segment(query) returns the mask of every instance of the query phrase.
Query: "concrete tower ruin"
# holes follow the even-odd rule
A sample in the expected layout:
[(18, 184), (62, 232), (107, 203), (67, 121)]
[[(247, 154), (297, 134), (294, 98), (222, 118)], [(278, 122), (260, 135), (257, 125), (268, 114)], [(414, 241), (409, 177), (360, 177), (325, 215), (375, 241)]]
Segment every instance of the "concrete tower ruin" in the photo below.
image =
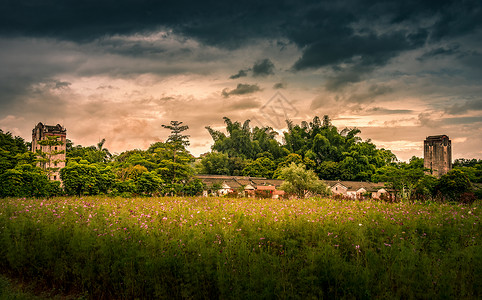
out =
[(38, 165), (48, 173), (50, 180), (55, 180), (60, 181), (60, 169), (65, 167), (66, 157), (66, 129), (59, 124), (53, 126), (49, 125), (45, 125), (40, 122), (35, 127), (32, 132), (32, 144), (31, 151), (38, 154), (39, 161)]
[(452, 156), (451, 141), (447, 135), (439, 135), (437, 136), (429, 136), (425, 139), (424, 144), (424, 168), (429, 169), (428, 173), (438, 178), (450, 171), (452, 168)]

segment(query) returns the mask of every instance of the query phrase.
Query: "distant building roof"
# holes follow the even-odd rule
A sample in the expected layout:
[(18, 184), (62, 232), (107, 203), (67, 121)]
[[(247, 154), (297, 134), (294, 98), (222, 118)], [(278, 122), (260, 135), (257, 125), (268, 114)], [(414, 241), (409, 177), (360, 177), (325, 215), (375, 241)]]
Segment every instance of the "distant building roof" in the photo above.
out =
[(271, 185), (267, 186), (259, 185), (258, 187), (257, 185), (257, 190), (275, 190), (276, 188), (275, 186)]
[(66, 129), (62, 126), (60, 124), (54, 125), (44, 125), (43, 123), (39, 122), (32, 131), (32, 134), (35, 135), (35, 131), (39, 128), (41, 129), (43, 133), (61, 134), (65, 134), (66, 133)]
[[(216, 175), (208, 175), (205, 174), (201, 175), (196, 175), (208, 188), (213, 186), (213, 184), (226, 185), (233, 189), (246, 188), (250, 189), (254, 188), (260, 190), (275, 190), (279, 188), (284, 181), (276, 179), (269, 179), (256, 177), (240, 176)], [(374, 192), (382, 189), (386, 189), (384, 182), (376, 183), (369, 182), (330, 180), (324, 180), (323, 182), (329, 187), (331, 188), (338, 184), (342, 185), (349, 191), (357, 191), (363, 188), (368, 192)]]
[(438, 135), (434, 136), (430, 136), (426, 137), (426, 140), (441, 140), (445, 138), (449, 139), (447, 138), (450, 138), (446, 135)]
[(279, 187), (285, 181), (281, 180), (273, 179), (255, 178), (250, 179), (252, 180), (256, 187), (263, 186), (272, 186)]
[(335, 186), (336, 184), (340, 184), (347, 188), (347, 190), (352, 191), (356, 191), (362, 188), (363, 188), (367, 191), (371, 192), (372, 191), (376, 191), (382, 188), (385, 188), (385, 183), (381, 182), (382, 183), (363, 182), (355, 181), (333, 181), (325, 180), (324, 182), (331, 188)]

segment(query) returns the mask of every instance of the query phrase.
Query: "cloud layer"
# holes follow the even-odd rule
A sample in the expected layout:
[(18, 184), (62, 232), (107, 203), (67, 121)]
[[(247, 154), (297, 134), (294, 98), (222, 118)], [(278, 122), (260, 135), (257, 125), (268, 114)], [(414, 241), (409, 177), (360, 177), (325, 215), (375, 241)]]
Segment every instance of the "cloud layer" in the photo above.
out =
[(222, 116), (238, 119), (255, 119), (261, 126), (269, 123), (260, 109), (277, 91), (281, 91), (298, 113), (294, 121), (306, 120), (316, 115), (330, 114), (337, 126), (361, 126), (364, 137), (371, 138), (380, 145), (390, 146), (402, 159), (421, 154), (421, 144), (426, 135), (445, 133), (461, 143), (454, 144), (454, 157), (482, 157), (481, 146), (482, 86), (482, 9), (479, 1), (408, 1), (390, 2), (378, 0), (306, 1), (212, 1), (208, 2), (188, 1), (173, 2), (120, 0), (114, 4), (110, 1), (33, 1), (22, 0), (0, 2), (0, 127), (27, 138), (36, 122), (65, 123), (74, 142), (89, 145), (105, 137), (113, 150), (118, 152), (134, 147), (143, 147), (167, 136), (159, 127), (176, 118), (191, 126), (192, 152), (198, 153), (209, 150), (210, 140), (203, 126), (222, 126)]

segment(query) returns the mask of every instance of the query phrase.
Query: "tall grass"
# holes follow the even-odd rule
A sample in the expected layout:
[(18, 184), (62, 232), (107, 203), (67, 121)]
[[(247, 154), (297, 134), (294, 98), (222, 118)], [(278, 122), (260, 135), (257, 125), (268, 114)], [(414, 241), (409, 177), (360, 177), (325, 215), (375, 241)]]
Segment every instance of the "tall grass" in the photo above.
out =
[(263, 200), (216, 198), (139, 198), (133, 199), (86, 197), (82, 198), (32, 199), (4, 199), (0, 201), (0, 267), (11, 274), (25, 278), (43, 278), (46, 285), (66, 292), (70, 290), (88, 295), (92, 298), (211, 298), (233, 299), (288, 298), (357, 298), (361, 299), (384, 298), (476, 298), (482, 296), (481, 208), (476, 204), (471, 206), (440, 204), (422, 204), (338, 201), (325, 199), (289, 200)]

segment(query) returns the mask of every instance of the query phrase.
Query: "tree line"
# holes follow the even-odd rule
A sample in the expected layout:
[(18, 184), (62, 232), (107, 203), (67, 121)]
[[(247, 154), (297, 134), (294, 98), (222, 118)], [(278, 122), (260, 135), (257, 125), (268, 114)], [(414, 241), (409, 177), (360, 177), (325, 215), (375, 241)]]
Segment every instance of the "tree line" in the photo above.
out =
[[(126, 151), (118, 155), (112, 155), (108, 149), (104, 147), (105, 139), (94, 146), (84, 147), (80, 145), (75, 145), (68, 139), (66, 145), (66, 166), (60, 170), (61, 186), (59, 181), (50, 181), (47, 176), (52, 170), (42, 167), (49, 155), (39, 150), (34, 153), (29, 151), (30, 143), (26, 142), (20, 137), (13, 137), (11, 133), (0, 131), (0, 179), (2, 183), (0, 190), (0, 197), (44, 197), (60, 195), (91, 195), (106, 194), (126, 196), (137, 195), (196, 195), (202, 193), (203, 187), (202, 182), (194, 177), (194, 169), (192, 165), (194, 158), (186, 148), (189, 144), (188, 136), (182, 133), (190, 128), (178, 121), (172, 121), (167, 125), (161, 125), (172, 132), (165, 142), (157, 142), (153, 144), (146, 150), (136, 150)], [(63, 152), (57, 150), (56, 155)], [(52, 142), (46, 139), (46, 143)]]
[(154, 143), (146, 150), (135, 149), (114, 156), (104, 147), (105, 139), (92, 146), (84, 147), (67, 140), (66, 151), (66, 166), (61, 170), (62, 188), (57, 181), (49, 181), (45, 170), (39, 167), (47, 158), (46, 153), (35, 153), (28, 151), (30, 145), (21, 138), (0, 130), (0, 177), (2, 181), (0, 196), (45, 196), (62, 194), (81, 195), (109, 194), (116, 195), (195, 195), (202, 192), (204, 186), (194, 175), (199, 174), (246, 176), (287, 179), (288, 168), (308, 171), (318, 178), (326, 180), (338, 180), (384, 182), (401, 199), (428, 199), (445, 198), (453, 200), (480, 196), (480, 190), (474, 189), (472, 183), (482, 183), (482, 160), (459, 159), (454, 162), (454, 171), (439, 179), (426, 174), (422, 158), (413, 157), (408, 163), (398, 161), (396, 156), (388, 149), (379, 149), (369, 140), (363, 141), (359, 136), (360, 130), (356, 128), (337, 129), (327, 115), (322, 118), (316, 117), (311, 121), (295, 124), (287, 119), (287, 129), (280, 135), (271, 126), (252, 127), (249, 120), (241, 122), (224, 117), (225, 132), (206, 127), (213, 140), (211, 151), (196, 159), (188, 152), (189, 136), (184, 133), (190, 128), (177, 120), (161, 127), (170, 131), (167, 141)]
[(402, 162), (388, 149), (378, 149), (369, 139), (364, 141), (358, 135), (362, 132), (356, 128), (346, 128), (339, 130), (331, 122), (330, 118), (326, 115), (322, 118), (316, 117), (310, 122), (303, 121), (298, 125), (287, 119), (287, 130), (283, 132), (281, 137), (270, 127), (251, 127), (249, 119), (243, 123), (235, 122), (225, 117), (226, 133), (206, 127), (214, 142), (211, 152), (203, 156), (197, 167), (198, 172), (208, 174), (258, 176), (270, 178), (281, 178), (281, 170), (292, 163), (304, 165), (307, 169), (313, 171), (320, 179), (329, 180), (384, 182), (398, 199), (408, 199), (431, 200), (435, 199), (472, 201), (475, 197), (482, 198), (481, 190), (474, 188), (473, 183), (482, 183), (482, 160), (470, 159), (459, 159), (454, 161), (454, 170), (438, 179), (428, 174), (428, 170), (424, 169), (423, 158), (412, 157), (409, 162)]

